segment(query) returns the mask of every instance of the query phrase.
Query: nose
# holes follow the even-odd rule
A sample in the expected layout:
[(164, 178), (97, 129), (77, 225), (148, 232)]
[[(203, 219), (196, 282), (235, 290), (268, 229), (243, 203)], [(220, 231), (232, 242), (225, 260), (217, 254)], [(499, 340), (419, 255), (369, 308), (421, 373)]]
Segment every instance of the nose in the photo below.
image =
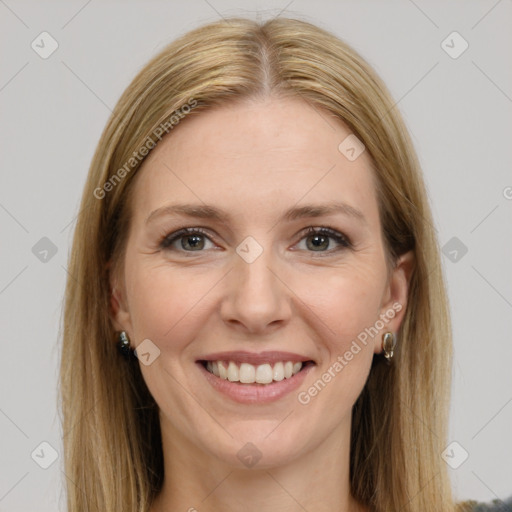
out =
[(271, 332), (287, 323), (291, 316), (292, 307), (291, 303), (292, 293), (287, 287), (280, 275), (277, 263), (273, 257), (270, 250), (265, 250), (256, 260), (249, 263), (237, 254), (234, 255), (234, 266), (226, 277), (227, 281), (226, 292), (221, 305), (221, 317), (231, 328), (235, 328), (241, 332), (253, 334), (263, 334)]

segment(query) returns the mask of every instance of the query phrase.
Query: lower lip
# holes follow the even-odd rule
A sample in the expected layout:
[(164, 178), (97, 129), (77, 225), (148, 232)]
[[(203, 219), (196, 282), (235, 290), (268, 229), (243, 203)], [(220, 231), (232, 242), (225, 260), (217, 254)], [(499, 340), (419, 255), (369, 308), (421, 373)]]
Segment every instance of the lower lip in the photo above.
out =
[(208, 382), (218, 391), (236, 402), (246, 404), (254, 404), (267, 403), (276, 401), (295, 390), (302, 384), (306, 376), (313, 367), (313, 364), (309, 364), (296, 374), (289, 378), (278, 382), (273, 382), (269, 384), (245, 384), (222, 379), (209, 372), (199, 361), (197, 364)]

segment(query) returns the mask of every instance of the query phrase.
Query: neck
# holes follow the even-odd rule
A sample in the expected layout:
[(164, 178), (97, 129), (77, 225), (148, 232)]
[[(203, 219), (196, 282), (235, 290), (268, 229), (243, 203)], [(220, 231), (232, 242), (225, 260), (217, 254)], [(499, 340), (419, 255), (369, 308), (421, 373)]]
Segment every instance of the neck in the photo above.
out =
[(201, 512), (216, 512), (220, 510), (242, 510), (246, 512), (267, 512), (278, 510), (285, 512), (360, 512), (366, 510), (351, 496), (349, 480), (350, 423), (341, 426), (343, 432), (337, 430), (320, 445), (283, 465), (258, 469), (258, 463), (251, 469), (234, 468), (216, 457), (207, 454), (181, 435), (162, 417), (162, 439), (164, 454), (165, 477), (163, 487), (150, 512), (172, 512), (176, 511)]

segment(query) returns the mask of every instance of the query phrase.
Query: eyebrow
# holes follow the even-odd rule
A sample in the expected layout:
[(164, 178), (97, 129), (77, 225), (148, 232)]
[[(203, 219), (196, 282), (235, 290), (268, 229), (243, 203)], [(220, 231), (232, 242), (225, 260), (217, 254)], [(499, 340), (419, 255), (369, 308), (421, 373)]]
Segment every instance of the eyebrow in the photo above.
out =
[[(278, 222), (288, 221), (288, 222), (302, 218), (318, 217), (336, 214), (342, 214), (366, 224), (367, 221), (362, 212), (349, 204), (341, 202), (333, 202), (325, 204), (308, 204), (298, 207), (294, 207), (288, 210), (279, 218)], [(157, 209), (150, 213), (145, 222), (146, 224), (155, 219), (163, 216), (178, 215), (195, 218), (200, 218), (216, 220), (220, 221), (224, 223), (230, 221), (230, 215), (226, 212), (213, 206), (205, 204), (172, 204)]]

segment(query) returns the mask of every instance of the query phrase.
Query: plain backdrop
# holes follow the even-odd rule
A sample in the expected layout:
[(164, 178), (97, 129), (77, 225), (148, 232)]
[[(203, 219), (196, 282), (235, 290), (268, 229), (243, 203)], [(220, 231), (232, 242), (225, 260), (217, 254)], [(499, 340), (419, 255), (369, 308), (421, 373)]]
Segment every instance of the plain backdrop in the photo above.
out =
[[(112, 108), (137, 71), (158, 51), (173, 39), (202, 23), (234, 15), (265, 19), (277, 15), (302, 18), (329, 30), (352, 45), (373, 65), (390, 89), (410, 131), (423, 168), (440, 241), (452, 312), (455, 351), (450, 433), (448, 456), (462, 463), (450, 471), (456, 498), (486, 501), (507, 498), (512, 492), (512, 282), (511, 278), (512, 246), (512, 4), (511, 0), (458, 2), (416, 0), (386, 1), (264, 1), (192, 0), (182, 3), (167, 1), (31, 1), (0, 0), (0, 142), (0, 224), (1, 228), (0, 303), (1, 325), (0, 420), (0, 511), (64, 511), (61, 430), (57, 407), (57, 385), (62, 301), (69, 250), (82, 189), (93, 152)], [(58, 43), (56, 50), (46, 58), (41, 57)]]

